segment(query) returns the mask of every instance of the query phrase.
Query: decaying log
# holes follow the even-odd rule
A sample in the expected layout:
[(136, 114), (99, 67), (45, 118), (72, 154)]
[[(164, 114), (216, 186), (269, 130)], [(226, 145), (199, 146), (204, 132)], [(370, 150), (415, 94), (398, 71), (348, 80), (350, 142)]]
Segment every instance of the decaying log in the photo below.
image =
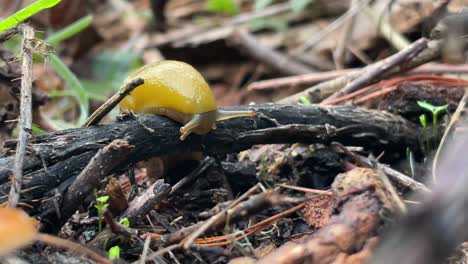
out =
[[(297, 142), (310, 143), (328, 143), (336, 141), (346, 144), (358, 145), (378, 151), (385, 150), (388, 155), (397, 153), (404, 155), (407, 146), (417, 153), (421, 153), (417, 127), (404, 119), (385, 112), (368, 110), (351, 106), (333, 106), (321, 107), (313, 105), (304, 106), (272, 105), (260, 105), (256, 106), (228, 108), (238, 110), (247, 108), (257, 111), (256, 118), (239, 118), (218, 122), (218, 128), (205, 136), (191, 135), (184, 141), (179, 140), (179, 132), (180, 124), (166, 118), (154, 115), (128, 116), (121, 120), (102, 125), (85, 128), (71, 129), (39, 136), (31, 140), (30, 151), (25, 159), (22, 201), (34, 206), (39, 204), (43, 199), (52, 197), (57, 188), (61, 194), (89, 162), (96, 152), (116, 139), (125, 139), (132, 147), (125, 158), (108, 170), (109, 174), (120, 174), (137, 162), (156, 156), (181, 153), (189, 151), (202, 151), (209, 155), (232, 153), (247, 149), (256, 144), (293, 143)], [(4, 143), (3, 156), (0, 160), (0, 193), (7, 194), (10, 188), (8, 180), (13, 163), (12, 154), (15, 144), (14, 140)], [(31, 214), (38, 210), (45, 212), (44, 208), (33, 207)], [(7, 195), (2, 195), (0, 202), (4, 202)]]
[[(287, 243), (255, 263), (261, 264), (266, 263), (271, 264), (294, 263), (362, 263), (360, 262), (350, 262), (350, 259), (356, 260), (357, 256), (360, 252), (355, 250), (366, 248), (366, 244), (376, 244), (372, 239), (380, 225), (384, 213), (394, 210), (394, 203), (390, 200), (387, 192), (377, 173), (370, 169), (357, 168), (345, 173), (338, 175), (332, 186), (334, 197), (333, 213), (328, 224), (313, 234), (301, 239)], [(360, 260), (368, 256), (359, 256)]]

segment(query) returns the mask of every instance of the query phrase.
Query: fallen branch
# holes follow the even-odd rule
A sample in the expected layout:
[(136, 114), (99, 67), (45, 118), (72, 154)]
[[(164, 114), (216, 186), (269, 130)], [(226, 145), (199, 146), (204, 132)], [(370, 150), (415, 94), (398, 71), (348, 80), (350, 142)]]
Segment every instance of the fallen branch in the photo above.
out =
[[(100, 150), (95, 155), (77, 177), (73, 183), (71, 184), (63, 195), (63, 200), (60, 207), (59, 219), (53, 219), (58, 222), (55, 228), (60, 228), (77, 209), (86, 197), (91, 194), (101, 180), (106, 176), (110, 175), (115, 165), (125, 160), (127, 156), (131, 151), (132, 147), (124, 140), (116, 139), (107, 146)], [(48, 218), (49, 222), (54, 220)], [(58, 214), (50, 214), (54, 216)], [(52, 204), (50, 207), (53, 208)]]
[[(408, 145), (417, 156), (421, 150), (416, 126), (402, 118), (385, 112), (368, 110), (351, 106), (333, 106), (321, 107), (313, 105), (303, 106), (260, 105), (230, 109), (251, 109), (257, 112), (256, 118), (239, 118), (219, 122), (217, 129), (204, 136), (192, 135), (183, 142), (179, 140), (179, 124), (164, 117), (154, 115), (128, 116), (119, 121), (93, 127), (72, 129), (42, 135), (31, 141), (31, 149), (36, 150), (29, 154), (25, 162), (22, 201), (33, 205), (33, 211), (45, 212), (44, 208), (38, 208), (42, 200), (52, 197), (57, 187), (61, 193), (67, 188), (73, 178), (82, 172), (97, 151), (117, 139), (125, 139), (131, 147), (119, 162), (114, 162), (106, 169), (107, 175), (122, 173), (136, 162), (157, 156), (198, 151), (202, 151), (209, 155), (232, 153), (247, 149), (257, 144), (292, 143), (300, 142), (307, 143), (329, 143), (335, 140), (344, 144), (360, 145), (378, 152), (385, 149), (386, 153), (399, 153), (403, 156)], [(0, 193), (8, 193), (11, 185), (8, 181), (13, 162), (12, 156), (0, 158)], [(16, 146), (16, 141), (10, 141), (3, 144), (9, 154)], [(7, 199), (4, 195), (0, 199), (1, 203)]]

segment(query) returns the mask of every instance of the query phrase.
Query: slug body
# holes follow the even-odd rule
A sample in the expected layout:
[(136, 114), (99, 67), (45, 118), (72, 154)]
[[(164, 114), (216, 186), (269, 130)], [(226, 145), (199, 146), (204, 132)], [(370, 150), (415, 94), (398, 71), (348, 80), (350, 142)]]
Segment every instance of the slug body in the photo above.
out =
[(123, 110), (130, 110), (136, 113), (151, 113), (166, 116), (184, 125), (180, 129), (180, 140), (183, 140), (191, 133), (202, 135), (207, 133), (212, 129), (216, 128), (215, 122), (221, 120), (237, 117), (255, 115), (254, 111), (224, 111), (218, 110), (214, 96), (208, 84), (199, 72), (187, 63), (169, 60), (165, 60), (144, 66), (133, 73), (124, 81), (123, 86), (136, 78), (140, 78), (144, 80), (143, 84), (137, 87), (127, 96), (121, 102), (119, 107)]

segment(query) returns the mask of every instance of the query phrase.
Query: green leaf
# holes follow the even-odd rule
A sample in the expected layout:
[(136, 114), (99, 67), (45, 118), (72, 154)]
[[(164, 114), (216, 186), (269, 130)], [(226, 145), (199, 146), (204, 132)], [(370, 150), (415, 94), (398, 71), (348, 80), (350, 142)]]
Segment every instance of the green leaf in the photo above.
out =
[(88, 27), (92, 23), (93, 19), (93, 15), (89, 15), (80, 19), (69, 25), (63, 29), (52, 34), (44, 41), (51, 45), (55, 45), (62, 41), (71, 37), (77, 34)]
[(423, 114), (419, 116), (419, 119), (421, 124), (423, 128), (426, 128), (427, 126), (427, 121), (426, 116), (427, 115)]
[(39, 12), (45, 9), (50, 8), (58, 4), (62, 0), (39, 0), (22, 9), (17, 12), (11, 16), (1, 21), (0, 22), (0, 32), (1, 32), (12, 27), (34, 15)]
[(208, 2), (207, 7), (209, 11), (222, 13), (230, 15), (233, 15), (239, 12), (239, 8), (237, 4), (234, 0), (208, 0)]
[(108, 252), (109, 258), (111, 260), (115, 260), (120, 258), (120, 248), (119, 246), (115, 246), (111, 248), (110, 248)]
[(417, 104), (424, 109), (428, 110), (429, 112), (434, 113), (434, 112), (436, 108), (436, 107), (431, 104), (424, 101), (417, 101)]
[(109, 196), (105, 195), (107, 196), (101, 196), (96, 198), (96, 201), (103, 204), (107, 202), (109, 200)]
[(448, 104), (441, 106), (437, 106), (434, 111), (434, 115), (437, 115), (442, 111), (446, 110), (448, 108)]
[(273, 0), (256, 0), (254, 4), (254, 7), (256, 11), (262, 10), (268, 6), (272, 4)]
[(122, 219), (118, 222), (121, 224), (126, 227), (129, 227), (130, 226), (130, 222), (128, 218), (126, 217)]
[(292, 9), (295, 13), (302, 11), (306, 8), (307, 5), (312, 3), (316, 1), (314, 0), (290, 0), (289, 2)]

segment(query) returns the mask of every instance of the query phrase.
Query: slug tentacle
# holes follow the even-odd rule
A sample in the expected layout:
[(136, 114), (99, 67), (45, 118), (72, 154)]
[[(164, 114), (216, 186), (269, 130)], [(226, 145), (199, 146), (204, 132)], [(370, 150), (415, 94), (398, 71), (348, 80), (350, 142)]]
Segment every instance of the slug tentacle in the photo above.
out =
[(180, 128), (180, 132), (182, 135), (180, 136), (180, 140), (182, 141), (186, 139), (188, 135), (189, 135), (197, 129), (200, 125), (202, 120), (201, 119), (201, 115), (199, 114), (193, 115), (193, 118), (186, 124)]
[(240, 117), (252, 117), (256, 115), (254, 111), (246, 110), (248, 111), (230, 111), (218, 110), (217, 112), (216, 121), (219, 121), (233, 118)]

